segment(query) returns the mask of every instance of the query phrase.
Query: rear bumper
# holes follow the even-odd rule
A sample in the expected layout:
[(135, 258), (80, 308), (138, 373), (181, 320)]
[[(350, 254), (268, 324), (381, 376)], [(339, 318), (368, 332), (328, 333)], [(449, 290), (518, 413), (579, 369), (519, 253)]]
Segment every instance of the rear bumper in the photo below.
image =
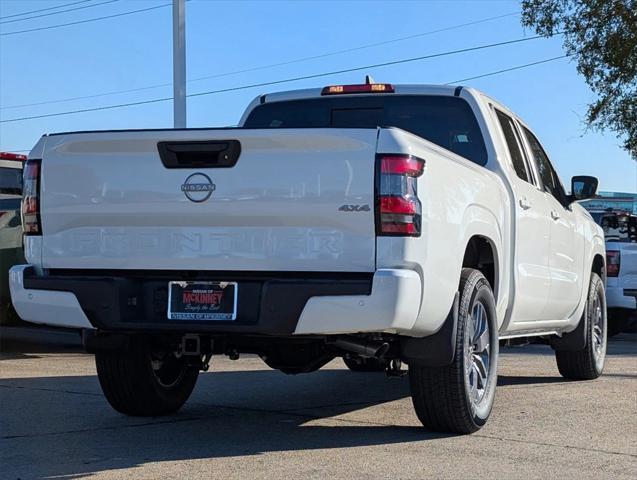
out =
[(24, 287), (25, 272), (32, 272), (32, 268), (27, 265), (19, 265), (11, 268), (9, 272), (9, 284), (12, 303), (19, 316), (24, 320), (34, 323), (73, 328), (93, 328), (82, 309), (74, 293), (63, 291), (39, 290)]
[(167, 281), (193, 278), (181, 272), (137, 272), (124, 274), (120, 272), (99, 273), (82, 271), (62, 272), (47, 276), (38, 276), (33, 268), (27, 265), (12, 267), (10, 274), (10, 286), (13, 304), (20, 317), (33, 323), (79, 328), (96, 328), (109, 331), (156, 331), (284, 336), (295, 334), (321, 334), (381, 331), (397, 332), (410, 329), (416, 320), (420, 304), (421, 286), (419, 277), (415, 272), (403, 270), (380, 270), (373, 274), (310, 274), (240, 274), (228, 272), (222, 273), (198, 274), (198, 279), (237, 281), (240, 287), (236, 321), (172, 321), (167, 319)]
[(637, 289), (628, 289), (621, 286), (607, 286), (606, 292), (607, 306), (609, 308), (618, 308), (634, 310), (637, 309)]

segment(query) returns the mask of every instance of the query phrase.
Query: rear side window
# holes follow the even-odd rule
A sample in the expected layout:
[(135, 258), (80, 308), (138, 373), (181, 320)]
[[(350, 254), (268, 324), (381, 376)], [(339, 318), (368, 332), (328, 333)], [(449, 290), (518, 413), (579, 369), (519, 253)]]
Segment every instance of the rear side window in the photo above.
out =
[(22, 169), (17, 169), (5, 167), (0, 167), (0, 194), (11, 195), (22, 195)]
[(487, 154), (482, 134), (474, 114), (469, 105), (464, 99), (449, 96), (401, 95), (366, 95), (342, 97), (328, 97), (265, 103), (254, 108), (245, 121), (244, 128), (360, 128), (397, 127), (421, 137), (481, 165), (485, 165), (487, 161)]
[(496, 113), (503, 132), (514, 168), (519, 178), (527, 182), (531, 183), (529, 174), (526, 166), (525, 161), (517, 133), (515, 127), (511, 118), (497, 109)]

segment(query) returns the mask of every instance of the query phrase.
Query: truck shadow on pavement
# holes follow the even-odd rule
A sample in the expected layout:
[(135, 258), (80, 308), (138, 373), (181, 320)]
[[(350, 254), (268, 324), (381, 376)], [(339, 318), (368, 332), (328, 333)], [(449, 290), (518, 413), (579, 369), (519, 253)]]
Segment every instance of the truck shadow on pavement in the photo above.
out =
[[(354, 373), (344, 370), (324, 370), (307, 375), (287, 376), (275, 371), (215, 371), (201, 375), (193, 396), (180, 412), (172, 416), (152, 418), (129, 418), (114, 412), (103, 398), (96, 376), (75, 376), (5, 379), (0, 380), (0, 458), (5, 478), (73, 477), (91, 472), (123, 469), (154, 462), (252, 455), (274, 452), (380, 445), (436, 439), (445, 436), (429, 433), (418, 427), (413, 414), (399, 416), (410, 420), (404, 425), (395, 425), (394, 409), (378, 408), (383, 404), (409, 397), (408, 378), (389, 379), (383, 374)], [(411, 404), (400, 403), (395, 409), (411, 409)]]
[[(383, 373), (353, 373), (343, 369), (326, 369), (309, 375), (289, 376), (270, 370), (222, 371), (202, 374), (192, 397), (180, 412), (172, 416), (152, 418), (129, 418), (114, 412), (103, 397), (96, 377), (92, 375), (9, 379), (0, 380), (0, 458), (5, 478), (75, 477), (93, 472), (117, 470), (157, 462), (249, 456), (277, 452), (395, 444), (439, 439), (447, 436), (428, 432), (421, 428), (411, 409), (411, 402), (397, 402), (390, 406), (385, 404), (409, 397), (408, 378), (387, 378)], [(563, 381), (556, 377), (501, 377), (498, 385)]]

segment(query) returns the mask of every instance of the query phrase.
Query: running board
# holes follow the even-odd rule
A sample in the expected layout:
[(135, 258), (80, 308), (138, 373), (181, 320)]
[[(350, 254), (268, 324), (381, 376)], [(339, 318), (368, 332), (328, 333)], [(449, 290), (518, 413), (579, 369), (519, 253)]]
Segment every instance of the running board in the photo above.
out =
[(498, 340), (506, 340), (518, 338), (529, 337), (533, 337), (555, 335), (560, 335), (559, 331), (553, 330), (540, 330), (542, 331), (534, 330), (525, 331), (513, 332), (510, 334), (500, 335)]

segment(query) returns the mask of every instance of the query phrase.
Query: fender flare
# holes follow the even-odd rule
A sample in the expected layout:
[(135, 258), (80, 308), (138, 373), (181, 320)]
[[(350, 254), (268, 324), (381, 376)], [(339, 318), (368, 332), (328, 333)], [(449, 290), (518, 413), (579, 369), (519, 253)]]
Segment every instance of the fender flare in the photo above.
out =
[[(507, 269), (506, 259), (508, 254), (505, 248), (502, 226), (494, 212), (484, 206), (470, 204), (463, 214), (463, 224), (467, 226), (463, 229), (462, 236), (463, 254), (473, 236), (481, 237), (489, 243), (492, 249), (494, 259), (495, 279), (492, 288), (496, 301), (496, 311), (498, 328), (502, 327), (506, 316), (505, 311), (510, 299), (510, 273)], [(459, 264), (459, 272), (463, 266)]]
[[(589, 261), (590, 267), (590, 271), (587, 277), (588, 281), (586, 285), (584, 297), (582, 301), (584, 305), (576, 327), (569, 332), (565, 333), (560, 337), (554, 337), (550, 339), (550, 344), (553, 349), (557, 351), (582, 351), (586, 346), (586, 337), (589, 319), (588, 310), (588, 300), (590, 292), (590, 287), (593, 270), (595, 255), (600, 255), (605, 259), (605, 251), (600, 252), (599, 248), (594, 246)], [(604, 288), (606, 281), (604, 272), (600, 277)]]

